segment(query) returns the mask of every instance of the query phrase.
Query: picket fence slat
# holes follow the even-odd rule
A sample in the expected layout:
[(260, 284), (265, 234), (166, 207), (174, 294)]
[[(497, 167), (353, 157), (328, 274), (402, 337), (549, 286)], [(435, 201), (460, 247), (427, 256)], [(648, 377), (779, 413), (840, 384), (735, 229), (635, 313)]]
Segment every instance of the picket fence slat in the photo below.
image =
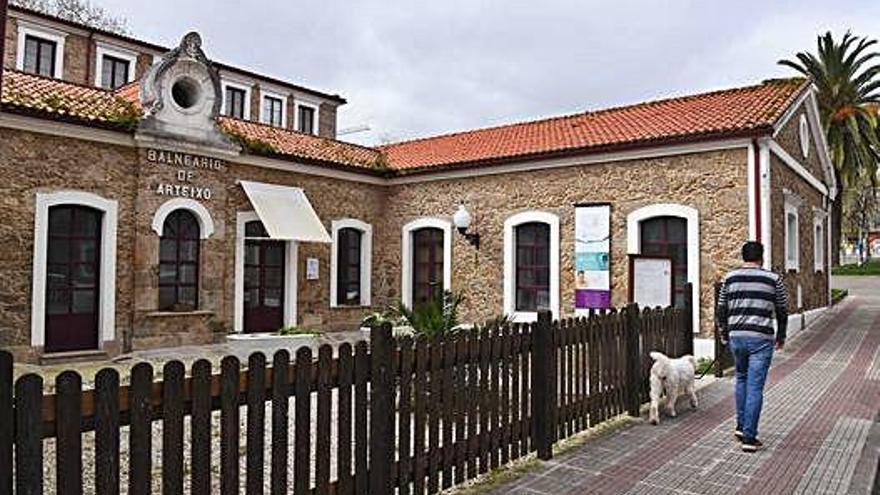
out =
[(43, 495), (43, 442), (40, 430), (41, 424), (40, 413), (42, 409), (43, 391), (43, 379), (35, 374), (26, 374), (15, 383), (15, 396), (14, 400), (15, 416), (15, 489), (17, 495)]
[(248, 378), (247, 389), (246, 471), (246, 494), (251, 495), (262, 495), (264, 489), (265, 403), (266, 381), (266, 356), (262, 353), (258, 352), (249, 356), (247, 374)]
[(359, 341), (355, 349), (355, 435), (355, 494), (360, 495), (366, 495), (368, 491), (367, 464), (368, 440), (367, 403), (368, 405), (367, 388), (370, 366), (370, 361), (366, 342)]
[(132, 369), (129, 399), (131, 404), (130, 415), (129, 442), (129, 493), (150, 493), (152, 478), (152, 403), (151, 399), (153, 380), (153, 367), (148, 363), (138, 363)]
[(332, 347), (326, 344), (319, 347), (317, 374), (317, 425), (316, 448), (316, 495), (329, 495), (330, 489), (331, 431), (331, 420), (332, 394), (329, 374), (333, 351)]
[(14, 423), (14, 404), (13, 359), (11, 354), (3, 351), (0, 355), (0, 493), (12, 493), (13, 487), (13, 469)]
[(234, 356), (227, 356), (221, 362), (221, 392), (220, 396), (221, 414), (220, 442), (221, 446), (220, 485), (222, 495), (239, 494), (239, 432), (240, 428), (239, 419), (240, 415), (238, 398), (239, 392), (239, 382), (238, 377), (240, 365), (238, 358)]
[(352, 473), (352, 389), (354, 379), (354, 365), (351, 344), (344, 343), (338, 348), (339, 371), (337, 434), (337, 494), (342, 495), (350, 495), (354, 488)]
[(56, 488), (58, 495), (78, 495), (83, 493), (81, 418), (81, 398), (82, 380), (79, 374), (73, 371), (64, 371), (56, 377), (55, 384), (56, 394), (59, 399), (56, 403), (56, 416), (58, 420), (56, 446)]
[(183, 407), (185, 367), (180, 361), (170, 361), (163, 367), (163, 422), (162, 461), (162, 492), (167, 495), (182, 493), (183, 487), (183, 433), (184, 411)]
[(95, 419), (95, 454), (94, 458), (95, 486), (95, 494), (100, 495), (118, 494), (120, 490), (120, 459), (118, 402), (119, 374), (114, 368), (104, 368), (97, 373), (95, 379), (95, 394), (97, 401), (97, 407)]
[(191, 493), (209, 493), (211, 489), (211, 392), (210, 387), (212, 368), (210, 361), (201, 359), (192, 364), (192, 405), (191, 428), (191, 477), (190, 481)]
[(276, 495), (286, 494), (288, 490), (289, 428), (289, 384), (290, 352), (282, 348), (273, 355), (272, 394), (272, 418), (271, 475), (271, 494)]

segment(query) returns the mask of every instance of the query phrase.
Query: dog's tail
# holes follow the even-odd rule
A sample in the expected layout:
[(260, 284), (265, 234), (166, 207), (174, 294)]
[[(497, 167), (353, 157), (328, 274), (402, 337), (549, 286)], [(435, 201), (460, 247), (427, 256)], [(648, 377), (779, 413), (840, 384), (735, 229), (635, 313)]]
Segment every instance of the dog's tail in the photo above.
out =
[(698, 362), (696, 358), (692, 355), (684, 355), (686, 356), (682, 356), (682, 357), (687, 359), (692, 365), (695, 370), (698, 366)]
[(662, 353), (658, 351), (653, 351), (649, 353), (650, 357), (655, 361), (659, 361), (664, 362), (670, 360), (667, 356)]

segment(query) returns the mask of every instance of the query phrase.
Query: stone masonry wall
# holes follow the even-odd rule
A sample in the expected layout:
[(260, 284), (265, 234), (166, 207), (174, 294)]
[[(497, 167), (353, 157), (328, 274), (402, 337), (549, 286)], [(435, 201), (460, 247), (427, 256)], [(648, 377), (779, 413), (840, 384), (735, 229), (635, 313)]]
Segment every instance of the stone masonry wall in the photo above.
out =
[(16, 65), (17, 33), (17, 22), (11, 17), (7, 17), (6, 24), (4, 53), (2, 54), (3, 67), (9, 69), (14, 69)]
[(3, 282), (0, 286), (0, 348), (12, 350), (19, 359), (34, 360), (39, 350), (30, 348), (34, 226), (36, 193), (77, 190), (90, 192), (118, 202), (116, 328), (117, 341), (105, 345), (110, 353), (118, 352), (119, 341), (131, 328), (131, 305), (132, 263), (134, 244), (134, 177), (136, 173), (136, 156), (133, 149), (5, 129), (0, 129), (0, 169), (3, 175), (0, 184), (0, 277)]
[(811, 134), (809, 141), (809, 151), (806, 159), (803, 155), (801, 147), (799, 129), (801, 116), (807, 114), (803, 104), (790, 119), (776, 137), (775, 141), (793, 157), (797, 160), (816, 178), (824, 182), (826, 178), (824, 169), (820, 160), (816, 141)]
[[(821, 194), (797, 175), (775, 156), (771, 153), (771, 182), (772, 238), (771, 244), (773, 264), (772, 268), (774, 272), (783, 274), (788, 295), (790, 312), (794, 313), (800, 309), (807, 310), (828, 306), (828, 284), (827, 274), (829, 259), (826, 247), (825, 265), (822, 271), (816, 271), (814, 263), (814, 209), (823, 207)], [(802, 203), (798, 209), (799, 244), (800, 248), (799, 259), (799, 267), (797, 271), (785, 271), (785, 190), (790, 191), (800, 199)], [(798, 287), (801, 288), (803, 307), (798, 309)], [(827, 246), (827, 225), (823, 223), (823, 231), (825, 238), (822, 242)]]
[(534, 209), (552, 212), (560, 216), (560, 293), (561, 311), (564, 316), (573, 314), (574, 280), (573, 254), (574, 246), (574, 204), (586, 202), (610, 202), (612, 206), (612, 269), (613, 305), (618, 306), (627, 303), (627, 242), (626, 219), (629, 213), (643, 206), (660, 203), (677, 203), (699, 209), (701, 242), (700, 295), (702, 333), (708, 333), (712, 326), (713, 284), (726, 271), (739, 263), (739, 248), (748, 236), (747, 202), (746, 151), (741, 149), (593, 165), (402, 185), (391, 189), (386, 213), (381, 220), (382, 232), (391, 232), (374, 258), (375, 283), (386, 304), (400, 297), (400, 231), (405, 223), (424, 216), (435, 216), (450, 219), (460, 201), (464, 201), (473, 215), (473, 227), (481, 236), (481, 248), (477, 251), (458, 234), (454, 232), (452, 288), (465, 294), (464, 320), (478, 320), (502, 314), (503, 308), (503, 224), (506, 218), (521, 211)]
[(94, 86), (94, 63), (92, 59), (94, 55), (94, 42), (83, 36), (71, 33), (66, 35), (64, 47), (63, 80), (79, 84)]
[(318, 134), (323, 137), (334, 139), (336, 138), (337, 114), (337, 106), (330, 104), (324, 103), (319, 106), (319, 125)]

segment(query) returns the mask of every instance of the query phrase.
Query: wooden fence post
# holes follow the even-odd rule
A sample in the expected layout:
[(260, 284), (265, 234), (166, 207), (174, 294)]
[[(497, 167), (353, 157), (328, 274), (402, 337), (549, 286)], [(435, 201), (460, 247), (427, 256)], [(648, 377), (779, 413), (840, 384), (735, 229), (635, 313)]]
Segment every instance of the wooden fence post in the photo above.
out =
[[(700, 330), (693, 328), (693, 315), (695, 302), (693, 296), (693, 284), (688, 282), (685, 286), (684, 299), (685, 299), (684, 310), (684, 321), (682, 327), (684, 347), (683, 354), (690, 355), (694, 355), (694, 332)], [(700, 304), (697, 300), (696, 304)]]
[(626, 365), (627, 374), (626, 387), (627, 413), (634, 418), (640, 416), (641, 367), (642, 353), (640, 347), (641, 321), (641, 316), (639, 308), (637, 304), (632, 304), (626, 307), (626, 319), (625, 335), (626, 353), (627, 358)]
[(531, 369), (533, 430), (535, 437), (533, 441), (537, 451), (538, 458), (542, 460), (548, 460), (552, 458), (552, 448), (555, 436), (556, 426), (553, 420), (556, 404), (556, 386), (553, 354), (556, 352), (552, 331), (552, 315), (550, 311), (539, 311), (537, 322), (533, 324), (532, 337), (532, 365)]
[(13, 357), (8, 351), (0, 351), (0, 493), (13, 493), (13, 476), (14, 410), (13, 405), (14, 395), (13, 372)]
[(392, 329), (388, 322), (371, 328), (370, 339), (371, 348), (370, 355), (371, 376), (370, 381), (370, 411), (369, 466), (369, 492), (373, 495), (384, 495), (392, 492), (391, 476), (395, 451), (394, 444), (394, 387), (392, 363), (393, 346)]

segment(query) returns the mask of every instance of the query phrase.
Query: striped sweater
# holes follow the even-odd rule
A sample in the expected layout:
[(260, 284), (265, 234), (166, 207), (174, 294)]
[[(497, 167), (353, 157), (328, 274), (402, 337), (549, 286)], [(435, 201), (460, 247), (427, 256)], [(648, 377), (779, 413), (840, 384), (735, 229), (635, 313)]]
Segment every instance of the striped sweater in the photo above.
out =
[(716, 320), (722, 332), (722, 336), (725, 341), (732, 337), (752, 336), (773, 340), (774, 336), (773, 316), (778, 326), (775, 335), (775, 340), (781, 343), (785, 341), (788, 316), (788, 306), (785, 288), (781, 276), (761, 268), (743, 267), (730, 272), (724, 279), (718, 299), (716, 311)]

